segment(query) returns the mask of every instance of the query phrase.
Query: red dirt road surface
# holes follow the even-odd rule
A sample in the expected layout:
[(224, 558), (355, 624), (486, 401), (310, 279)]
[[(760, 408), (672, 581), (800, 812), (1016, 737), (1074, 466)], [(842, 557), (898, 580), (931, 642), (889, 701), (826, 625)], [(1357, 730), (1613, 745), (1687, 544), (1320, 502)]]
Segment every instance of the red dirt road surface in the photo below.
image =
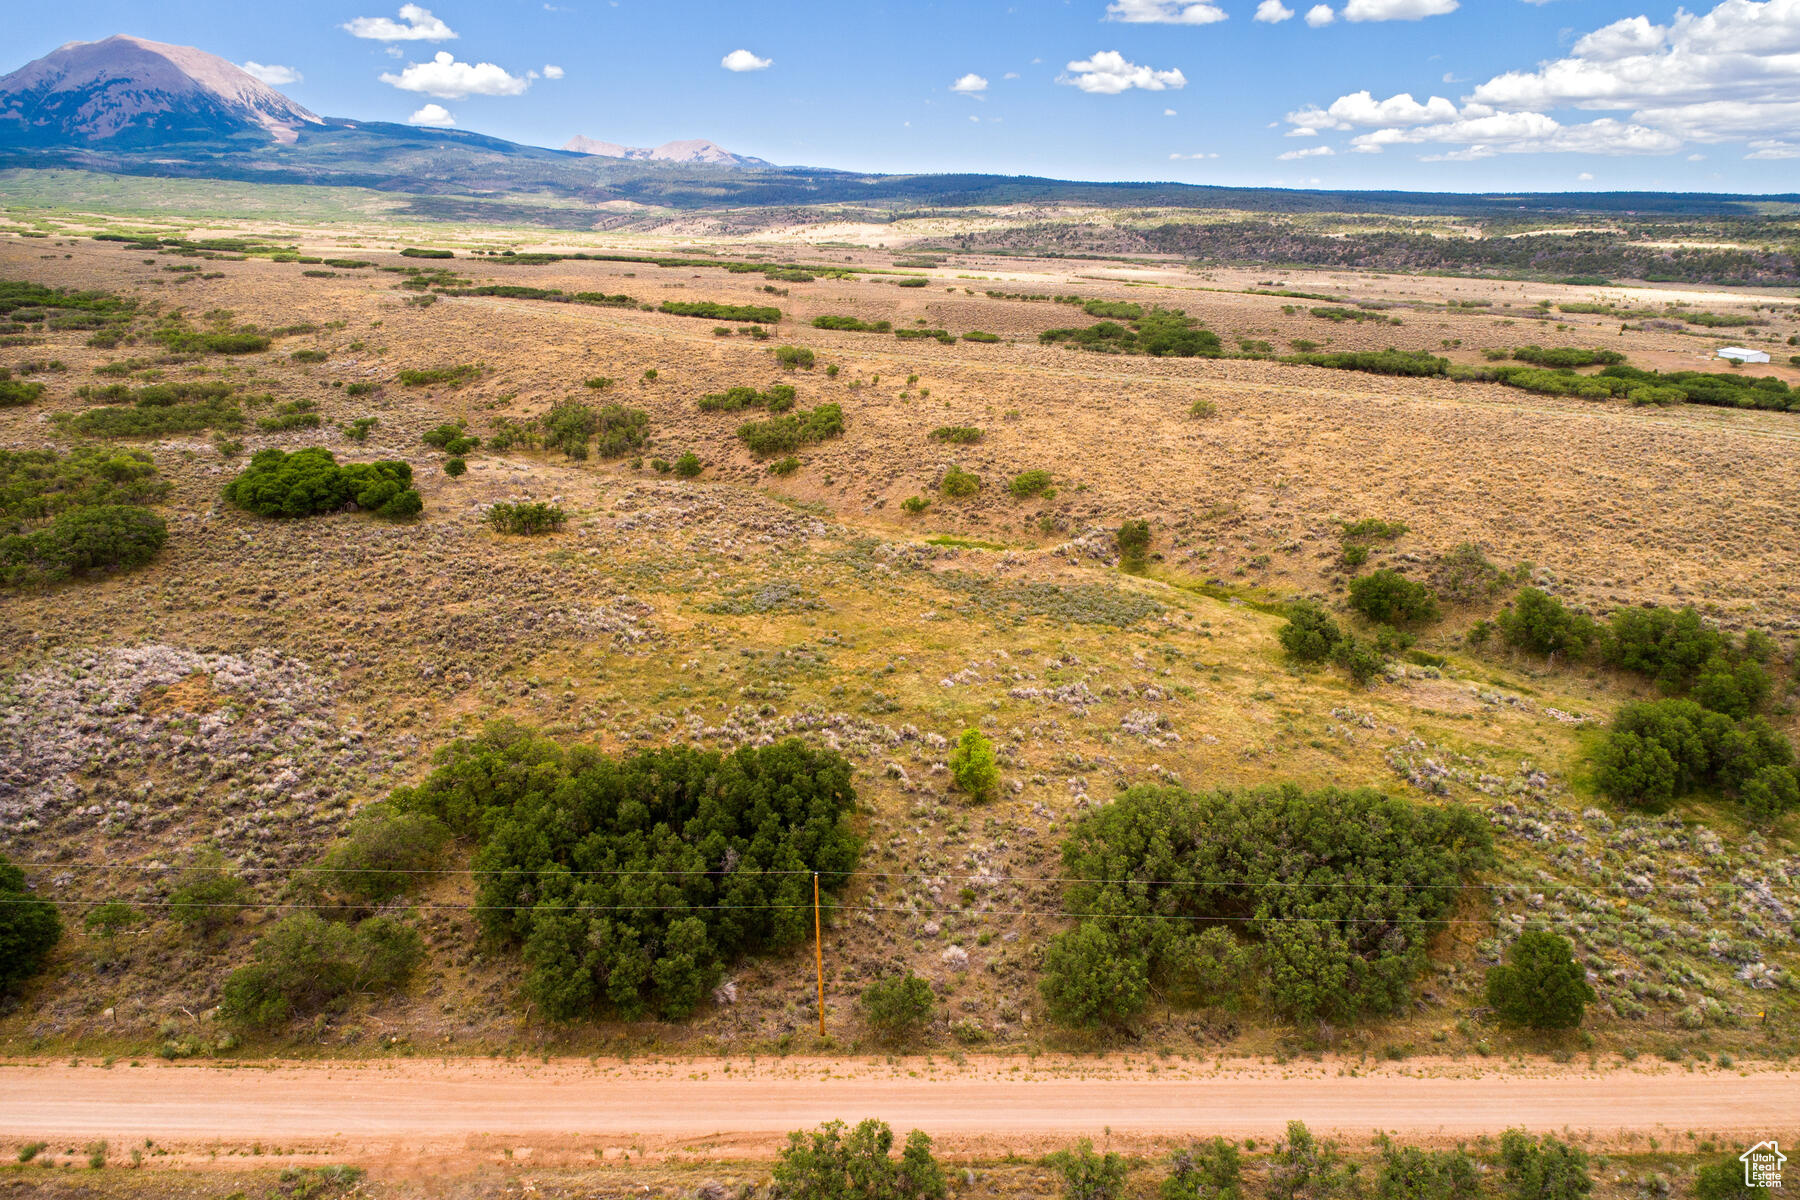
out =
[(414, 1060), (400, 1062), (77, 1066), (43, 1063), (0, 1066), (0, 1142), (37, 1138), (142, 1140), (189, 1148), (265, 1144), (354, 1157), (463, 1150), (501, 1144), (580, 1148), (590, 1156), (609, 1145), (680, 1157), (697, 1149), (759, 1158), (773, 1153), (789, 1130), (833, 1119), (883, 1118), (897, 1129), (924, 1128), (947, 1148), (977, 1151), (1061, 1142), (1110, 1127), (1115, 1138), (1143, 1141), (1211, 1134), (1269, 1137), (1297, 1118), (1317, 1131), (1359, 1136), (1382, 1129), (1408, 1141), (1456, 1139), (1517, 1126), (1615, 1139), (1696, 1131), (1725, 1136), (1791, 1136), (1800, 1121), (1800, 1073), (1788, 1071), (1689, 1071), (1676, 1068), (1478, 1074), (1463, 1065), (1444, 1063), (1348, 1073), (1353, 1064), (1213, 1069), (1200, 1063), (1149, 1070), (1072, 1061), (1054, 1065), (972, 1060), (962, 1069), (918, 1061), (814, 1060), (512, 1063)]

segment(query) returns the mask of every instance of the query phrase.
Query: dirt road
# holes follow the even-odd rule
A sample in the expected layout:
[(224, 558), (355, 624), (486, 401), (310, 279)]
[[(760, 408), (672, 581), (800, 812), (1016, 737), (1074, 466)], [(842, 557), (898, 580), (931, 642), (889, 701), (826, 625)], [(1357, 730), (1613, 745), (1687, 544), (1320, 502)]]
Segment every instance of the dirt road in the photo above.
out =
[(1115, 1138), (1143, 1141), (1212, 1133), (1268, 1138), (1296, 1118), (1318, 1130), (1361, 1136), (1379, 1129), (1413, 1141), (1459, 1138), (1512, 1127), (1577, 1131), (1612, 1139), (1696, 1131), (1735, 1138), (1791, 1135), (1800, 1121), (1800, 1072), (1695, 1072), (1665, 1067), (1597, 1072), (1472, 1073), (1466, 1066), (1414, 1066), (1352, 1074), (1352, 1066), (1253, 1067), (1215, 1072), (1207, 1065), (1114, 1068), (1073, 1061), (1027, 1069), (1010, 1060), (928, 1065), (924, 1060), (601, 1062), (514, 1063), (408, 1061), (334, 1064), (78, 1066), (43, 1064), (0, 1066), (0, 1143), (46, 1137), (211, 1149), (262, 1144), (350, 1158), (478, 1152), (504, 1145), (593, 1157), (609, 1146), (674, 1158), (696, 1153), (761, 1157), (775, 1150), (786, 1131), (834, 1118), (882, 1117), (898, 1129), (925, 1128), (950, 1150), (1020, 1149), (1111, 1129)]

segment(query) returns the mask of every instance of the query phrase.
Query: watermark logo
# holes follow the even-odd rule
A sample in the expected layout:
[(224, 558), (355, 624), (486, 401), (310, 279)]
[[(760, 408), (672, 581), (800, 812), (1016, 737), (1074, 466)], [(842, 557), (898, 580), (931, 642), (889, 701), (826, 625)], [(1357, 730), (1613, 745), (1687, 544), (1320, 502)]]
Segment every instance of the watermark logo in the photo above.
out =
[(1757, 1143), (1738, 1157), (1744, 1166), (1745, 1186), (1778, 1189), (1782, 1187), (1781, 1168), (1787, 1157), (1781, 1153), (1778, 1142), (1772, 1139)]

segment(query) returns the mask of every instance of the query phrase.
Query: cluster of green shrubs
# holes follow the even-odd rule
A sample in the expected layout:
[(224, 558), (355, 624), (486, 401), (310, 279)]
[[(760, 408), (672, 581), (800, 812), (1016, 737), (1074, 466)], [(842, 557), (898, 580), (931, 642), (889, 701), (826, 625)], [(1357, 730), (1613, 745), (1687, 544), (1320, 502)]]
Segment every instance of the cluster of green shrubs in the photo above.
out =
[(690, 302), (664, 301), (658, 307), (658, 311), (667, 314), (718, 320), (753, 322), (761, 324), (779, 324), (783, 317), (779, 308), (768, 306), (722, 304), (715, 302)]
[(1217, 334), (1199, 327), (1197, 321), (1174, 309), (1151, 308), (1124, 325), (1114, 321), (1103, 321), (1085, 328), (1061, 328), (1040, 332), (1039, 341), (1044, 344), (1069, 344), (1081, 349), (1100, 352), (1175, 357), (1217, 357), (1224, 352)]
[(848, 821), (856, 803), (848, 763), (832, 751), (815, 751), (794, 740), (725, 755), (683, 746), (612, 758), (589, 746), (565, 747), (513, 726), (495, 725), (477, 739), (453, 743), (439, 753), (437, 769), (419, 787), (394, 793), (395, 807), (436, 817), (460, 837), (475, 841), (476, 903), (483, 934), (520, 949), (526, 966), (524, 993), (552, 1019), (575, 1019), (604, 1009), (632, 1019), (650, 1013), (673, 1019), (692, 1013), (719, 981), (725, 964), (738, 957), (795, 943), (810, 935), (815, 870), (828, 904), (854, 867), (860, 847)]
[[(86, 436), (116, 438), (154, 437), (205, 430), (234, 431), (241, 429), (246, 421), (232, 385), (214, 381), (189, 381), (154, 384), (134, 389), (117, 383), (101, 388), (82, 388), (77, 394), (83, 398), (109, 401), (101, 406), (74, 413), (55, 413), (52, 419), (61, 430)], [(250, 397), (260, 402), (268, 397)]]
[(470, 436), (466, 430), (466, 423), (460, 420), (455, 422), (445, 422), (421, 435), (421, 441), (425, 444), (441, 450), (450, 455), (461, 457), (480, 447), (480, 439)]
[(984, 436), (983, 430), (977, 427), (959, 426), (942, 426), (933, 430), (929, 436), (932, 440), (956, 444), (973, 444), (981, 442)]
[(1036, 497), (1050, 498), (1055, 496), (1052, 473), (1042, 469), (1031, 469), (1017, 475), (1008, 482), (1008, 491), (1016, 499), (1026, 499)]
[(800, 447), (841, 436), (845, 428), (841, 406), (827, 402), (811, 409), (789, 412), (760, 421), (747, 422), (739, 427), (737, 435), (750, 451), (759, 457), (792, 452)]
[(316, 403), (308, 398), (280, 403), (268, 416), (258, 419), (257, 428), (263, 432), (278, 432), (306, 428), (317, 428), (322, 424), (322, 418), (316, 410)]
[(1604, 625), (1537, 588), (1524, 588), (1494, 622), (1502, 639), (1512, 647), (1577, 660), (1588, 658), (1653, 679), (1670, 697), (1621, 707), (1596, 755), (1596, 782), (1610, 797), (1653, 810), (1696, 792), (1717, 791), (1738, 800), (1752, 819), (1766, 822), (1800, 805), (1800, 784), (1790, 743), (1759, 714), (1774, 690), (1765, 664), (1774, 652), (1771, 638), (1755, 630), (1738, 640), (1704, 622), (1695, 609), (1620, 607)]
[(1088, 315), (1101, 318), (1125, 321), (1138, 321), (1143, 317), (1144, 311), (1141, 305), (1130, 302), (1110, 301), (1094, 299), (1085, 302), (1081, 310)]
[(427, 259), (451, 259), (455, 257), (454, 252), (446, 249), (438, 249), (407, 247), (400, 250), (400, 255), (404, 257)]
[(969, 342), (989, 344), (1001, 342), (1002, 338), (998, 335), (979, 330), (972, 330), (962, 334), (962, 340)]
[(1280, 362), (1394, 376), (1424, 377), (1445, 375), (1450, 369), (1450, 360), (1419, 351), (1404, 351), (1389, 349), (1378, 351), (1355, 351), (1320, 353), (1305, 353), (1283, 357)]
[(1389, 522), (1379, 518), (1365, 518), (1350, 522), (1346, 522), (1341, 537), (1342, 557), (1346, 566), (1360, 567), (1369, 558), (1371, 543), (1377, 541), (1394, 541), (1409, 531), (1403, 522)]
[[(1083, 915), (1078, 927), (1057, 937), (1046, 950), (1042, 988), (1053, 1018), (1073, 1025), (1127, 1024), (1147, 1005), (1151, 989), (1177, 1002), (1227, 1003), (1256, 990), (1275, 1011), (1299, 1019), (1340, 1019), (1404, 1009), (1437, 921), (1453, 907), (1464, 876), (1491, 863), (1491, 833), (1480, 815), (1460, 805), (1420, 805), (1366, 789), (1305, 791), (1293, 786), (1197, 794), (1175, 787), (1137, 785), (1114, 802), (1081, 818), (1062, 846), (1067, 908)], [(1293, 875), (1295, 862), (1307, 864), (1303, 878)]]
[(219, 1015), (231, 1022), (255, 1028), (276, 1028), (295, 1018), (338, 1008), (358, 994), (391, 992), (403, 987), (425, 955), (423, 940), (415, 928), (401, 920), (386, 916), (369, 917), (355, 924), (326, 920), (312, 913), (296, 913), (277, 922), (256, 942), (251, 963), (230, 973), (222, 989)]
[(450, 386), (459, 386), (480, 376), (485, 368), (480, 364), (457, 364), (443, 367), (404, 369), (398, 373), (398, 382), (407, 387), (420, 387), (441, 385)]
[(1372, 623), (1403, 627), (1428, 623), (1437, 619), (1441, 611), (1438, 598), (1429, 586), (1390, 569), (1381, 569), (1352, 580), (1349, 587), (1349, 605)]
[(196, 353), (234, 355), (263, 352), (269, 348), (272, 337), (253, 326), (231, 327), (227, 325), (204, 330), (196, 329), (184, 322), (176, 321), (159, 326), (149, 335), (172, 353)]
[(149, 455), (139, 452), (113, 453), (83, 446), (64, 456), (46, 450), (0, 451), (0, 585), (14, 587), (55, 582), (79, 575), (131, 569), (152, 560), (166, 542), (166, 523), (146, 507), (166, 497), (170, 485), (158, 478)]
[(810, 348), (784, 345), (774, 349), (774, 355), (778, 364), (786, 370), (803, 369), (811, 370), (815, 365), (816, 357)]
[(5, 368), (0, 368), (0, 408), (25, 406), (38, 400), (47, 389), (44, 383), (13, 379), (11, 371)]
[(1379, 643), (1372, 643), (1345, 631), (1324, 609), (1314, 602), (1302, 599), (1289, 605), (1286, 612), (1287, 620), (1277, 634), (1285, 654), (1291, 661), (1301, 664), (1331, 663), (1343, 669), (1359, 684), (1365, 684), (1381, 673), (1386, 664), (1385, 647)]
[(764, 409), (772, 413), (782, 413), (794, 408), (797, 393), (793, 385), (775, 384), (763, 392), (747, 386), (735, 386), (721, 393), (710, 393), (702, 395), (697, 404), (702, 412), (735, 412), (750, 408)]
[[(648, 411), (616, 404), (596, 407), (571, 398), (557, 403), (539, 418), (543, 445), (561, 450), (571, 459), (586, 460), (591, 442), (598, 457), (607, 459), (622, 457), (641, 448), (649, 438), (650, 421)], [(489, 441), (494, 449), (502, 449), (502, 436), (498, 433)]]
[(386, 461), (340, 465), (328, 449), (312, 447), (290, 453), (270, 448), (256, 453), (247, 467), (224, 488), (225, 499), (249, 511), (268, 517), (298, 518), (341, 510), (352, 505), (388, 519), (406, 519), (422, 511), (422, 498), (412, 486), (412, 469), (406, 462)]
[(883, 333), (892, 332), (891, 322), (885, 320), (866, 322), (852, 316), (827, 314), (815, 317), (811, 323), (814, 328), (844, 331)]
[(567, 520), (564, 511), (558, 506), (542, 502), (499, 502), (490, 507), (486, 517), (487, 523), (499, 532), (527, 535), (560, 530)]
[(954, 344), (957, 338), (944, 329), (935, 328), (915, 327), (895, 330), (895, 336), (901, 340), (935, 340), (942, 344)]
[(915, 975), (909, 968), (903, 974), (889, 976), (870, 983), (860, 994), (859, 1003), (865, 1022), (881, 1037), (895, 1041), (904, 1041), (916, 1036), (933, 1021), (937, 1008), (937, 1000), (929, 982)]
[(1367, 308), (1351, 308), (1339, 306), (1323, 306), (1308, 309), (1312, 316), (1337, 323), (1354, 322), (1371, 322), (1379, 324), (1400, 324), (1399, 319), (1391, 317), (1381, 311)]
[(1617, 365), (1625, 362), (1625, 355), (1615, 350), (1573, 348), (1567, 347), (1547, 349), (1536, 345), (1527, 345), (1513, 350), (1510, 356), (1516, 360), (1543, 367), (1568, 368)]
[(946, 1200), (949, 1191), (945, 1173), (931, 1152), (931, 1139), (920, 1130), (911, 1131), (897, 1160), (891, 1156), (895, 1135), (886, 1123), (868, 1118), (852, 1129), (840, 1121), (831, 1121), (811, 1131), (792, 1131), (773, 1168), (773, 1191), (785, 1200)]
[(596, 306), (625, 307), (638, 307), (638, 301), (630, 295), (593, 292), (565, 292), (561, 290), (511, 285), (479, 285), (462, 287), (450, 286), (435, 287), (437, 294), (448, 297), (494, 297), (514, 299), (526, 299)]

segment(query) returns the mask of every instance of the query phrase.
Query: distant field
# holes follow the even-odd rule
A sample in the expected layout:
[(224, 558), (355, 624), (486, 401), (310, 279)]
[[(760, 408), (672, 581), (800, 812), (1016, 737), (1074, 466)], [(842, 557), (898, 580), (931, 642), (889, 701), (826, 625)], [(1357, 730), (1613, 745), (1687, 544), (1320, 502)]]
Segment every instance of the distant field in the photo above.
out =
[[(1649, 372), (1722, 371), (1711, 352), (1734, 341), (1769, 349), (1774, 363), (1742, 374), (1800, 387), (1800, 303), (1788, 292), (1707, 282), (1549, 281), (1214, 263), (1143, 249), (1141, 223), (998, 213), (925, 216), (606, 213), (619, 229), (548, 232), (509, 219), (447, 226), (392, 193), (17, 173), (0, 174), (0, 279), (104, 292), (138, 304), (123, 317), (28, 316), (0, 345), (0, 364), (44, 392), (0, 413), (0, 450), (74, 449), (80, 413), (111, 403), (158, 432), (102, 445), (144, 450), (167, 483), (167, 543), (148, 566), (104, 579), (7, 591), (0, 623), (0, 847), (73, 914), (50, 968), (0, 1024), (8, 1052), (205, 1056), (266, 1052), (885, 1053), (856, 999), (869, 983), (905, 967), (930, 982), (937, 1013), (918, 1046), (941, 1053), (1152, 1048), (1174, 1054), (1459, 1056), (1781, 1058), (1800, 1048), (1794, 815), (1759, 828), (1717, 793), (1640, 814), (1601, 796), (1589, 756), (1619, 704), (1659, 693), (1645, 677), (1471, 638), (1525, 582), (1602, 617), (1617, 606), (1693, 604), (1716, 627), (1774, 638), (1767, 720), (1795, 734), (1793, 652), (1800, 621), (1800, 411), (1533, 392), (1492, 373), (1567, 351), (1606, 350)], [(685, 1020), (547, 1022), (521, 999), (518, 953), (479, 940), (470, 853), (381, 911), (413, 915), (425, 957), (408, 987), (248, 1034), (198, 1020), (289, 904), (306, 907), (305, 874), (366, 803), (425, 775), (438, 748), (498, 717), (611, 752), (690, 743), (726, 748), (797, 735), (853, 764), (862, 859), (824, 936), (828, 1041), (817, 1041), (812, 947), (741, 960)], [(1129, 1037), (1054, 1024), (1039, 992), (1047, 943), (1069, 926), (1057, 877), (1068, 830), (1131, 785), (1162, 780), (1200, 789), (1292, 782), (1471, 804), (1494, 832), (1497, 857), (1435, 927), (1410, 1001), (1396, 1014), (1348, 1021), (1286, 1021), (1249, 988), (1206, 1004), (1159, 985)], [(1351, 581), (1385, 567), (1443, 591), (1442, 611), (1364, 687), (1336, 668), (1296, 668), (1278, 641), (1290, 600), (1315, 597), (1365, 637), (1379, 633), (1346, 608)], [(403, 523), (345, 510), (286, 520), (254, 515), (221, 493), (259, 450), (317, 447), (345, 462), (405, 461), (424, 512)], [(1582, 1032), (1550, 1038), (1501, 1026), (1482, 992), (1486, 969), (1527, 922), (1571, 936), (1599, 992)], [(207, 846), (248, 874), (252, 906), (204, 940), (166, 917), (171, 872)], [(969, 727), (992, 739), (1001, 782), (984, 804), (950, 786), (948, 745)], [(1419, 376), (1280, 360), (1391, 351), (1445, 362)], [(1454, 599), (1448, 572), (1469, 543), (1496, 569), (1493, 585)], [(117, 898), (149, 915), (113, 936), (82, 928), (85, 910)], [(562, 515), (527, 537), (488, 510), (540, 502)], [(1145, 560), (1121, 566), (1120, 527), (1147, 521)], [(201, 404), (171, 384), (226, 384)]]

